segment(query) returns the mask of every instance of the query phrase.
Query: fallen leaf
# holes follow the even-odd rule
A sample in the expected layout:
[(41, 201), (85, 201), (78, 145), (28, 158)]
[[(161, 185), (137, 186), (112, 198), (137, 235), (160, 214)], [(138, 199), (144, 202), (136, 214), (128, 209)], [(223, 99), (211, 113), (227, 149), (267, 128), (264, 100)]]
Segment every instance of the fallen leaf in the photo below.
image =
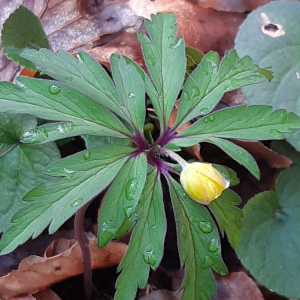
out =
[(265, 146), (265, 145), (258, 141), (257, 141), (256, 141), (234, 140), (234, 143), (240, 146), (246, 150), (257, 160), (265, 160), (271, 168), (276, 168), (280, 169), (289, 167), (292, 163), (292, 160), (287, 157), (280, 154)]
[[(0, 299), (5, 300), (24, 294), (33, 294), (44, 289), (52, 284), (73, 276), (83, 273), (83, 266), (81, 250), (76, 240), (59, 239), (53, 242), (46, 250), (44, 257), (34, 256), (33, 255), (26, 258), (20, 263), (18, 270), (15, 270), (5, 276), (0, 278)], [(123, 257), (127, 249), (127, 245), (120, 243), (111, 242), (106, 247), (99, 249), (96, 237), (89, 240), (89, 246), (91, 254), (91, 265), (92, 269), (109, 267), (119, 264)]]
[(61, 299), (55, 292), (50, 289), (46, 289), (44, 290), (39, 292), (35, 294), (34, 295), (35, 299), (38, 300), (61, 300)]
[(275, 1), (273, 0), (200, 0), (200, 5), (204, 7), (205, 8), (211, 8), (219, 11), (236, 12), (242, 13), (251, 11), (255, 9), (260, 6), (267, 4), (268, 2)]
[(180, 300), (182, 296), (182, 293), (177, 294), (174, 292), (169, 291), (165, 290), (157, 290), (139, 299), (140, 300)]
[(210, 300), (246, 300), (244, 299), (251, 300), (264, 300), (264, 299), (259, 289), (253, 280), (244, 272), (233, 272), (226, 276), (215, 275), (215, 278), (217, 286), (217, 291), (216, 296)]

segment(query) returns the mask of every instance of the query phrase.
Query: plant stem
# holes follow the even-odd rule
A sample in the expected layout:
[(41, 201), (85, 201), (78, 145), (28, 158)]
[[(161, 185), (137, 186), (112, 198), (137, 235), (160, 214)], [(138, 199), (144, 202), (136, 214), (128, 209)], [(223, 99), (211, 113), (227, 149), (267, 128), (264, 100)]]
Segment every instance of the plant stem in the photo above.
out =
[(81, 249), (83, 261), (84, 275), (84, 283), (85, 295), (85, 299), (88, 300), (92, 299), (93, 291), (92, 276), (91, 261), (91, 257), (89, 247), (89, 242), (85, 234), (84, 229), (84, 219), (85, 213), (90, 203), (91, 202), (88, 202), (82, 207), (78, 210), (75, 216), (74, 222), (75, 238), (76, 238)]
[(183, 169), (189, 165), (190, 164), (186, 162), (181, 156), (170, 150), (165, 148), (160, 148), (162, 149), (159, 149), (161, 154), (165, 155), (165, 156), (169, 157), (178, 163), (179, 163), (179, 164), (182, 168)]

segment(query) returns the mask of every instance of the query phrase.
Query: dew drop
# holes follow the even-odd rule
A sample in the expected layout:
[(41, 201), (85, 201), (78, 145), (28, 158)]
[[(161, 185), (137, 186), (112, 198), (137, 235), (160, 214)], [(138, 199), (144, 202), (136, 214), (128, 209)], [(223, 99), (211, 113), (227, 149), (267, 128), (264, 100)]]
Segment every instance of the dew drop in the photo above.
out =
[(154, 266), (156, 263), (157, 259), (155, 255), (154, 254), (153, 248), (152, 250), (146, 251), (143, 252), (143, 259), (145, 262), (146, 263), (152, 265), (150, 266)]
[(191, 216), (190, 219), (191, 222), (195, 223), (199, 223), (199, 219), (197, 217), (193, 216)]
[(135, 222), (136, 221), (140, 218), (140, 215), (136, 213), (134, 213), (129, 219), (129, 221)]
[(128, 206), (124, 208), (124, 212), (125, 216), (129, 219), (133, 214), (134, 212), (134, 208), (130, 206)]
[(148, 56), (147, 60), (151, 66), (155, 66), (155, 61), (153, 57), (152, 56)]
[(131, 99), (135, 97), (135, 94), (133, 92), (129, 92), (131, 93), (128, 93), (128, 98)]
[(73, 78), (74, 77), (68, 76), (66, 78), (65, 76), (65, 81), (70, 82), (72, 82)]
[(67, 168), (63, 168), (64, 172), (68, 174), (72, 174), (76, 171), (68, 169)]
[(213, 229), (213, 227), (210, 221), (202, 221), (200, 222), (199, 223), (199, 227), (202, 232), (206, 234), (211, 233)]
[(207, 114), (209, 111), (209, 109), (207, 108), (202, 108), (200, 111), (201, 114)]
[(104, 246), (114, 237), (116, 230), (116, 228), (113, 222), (109, 220), (107, 220), (100, 225), (100, 229), (99, 236), (100, 236), (99, 243), (99, 247), (103, 247)]
[(192, 93), (191, 92), (191, 97), (195, 98), (199, 96), (200, 96), (200, 91), (198, 87), (197, 86), (193, 86), (191, 89)]
[(84, 160), (89, 160), (91, 156), (91, 154), (89, 150), (87, 150), (83, 152), (83, 156)]
[(213, 238), (208, 245), (208, 250), (211, 252), (215, 252), (219, 250), (219, 246), (218, 239), (214, 238)]
[(228, 272), (222, 270), (218, 272), (221, 276), (224, 276), (228, 274)]
[(71, 203), (71, 207), (77, 207), (82, 204), (83, 200), (83, 198), (79, 198), (77, 199)]
[(204, 123), (208, 123), (209, 119), (207, 118), (205, 118), (204, 121)]
[(183, 198), (187, 198), (187, 194), (184, 192), (183, 191), (182, 196)]
[(188, 102), (191, 98), (190, 99), (190, 94), (186, 91), (184, 91), (183, 96)]
[(39, 143), (43, 142), (47, 139), (48, 135), (48, 133), (46, 129), (44, 128), (36, 128), (36, 129), (25, 132), (22, 137), (22, 141), (26, 143)]
[(210, 115), (208, 118), (209, 121), (212, 122), (215, 120), (215, 116), (214, 115)]
[(299, 79), (300, 79), (300, 73), (298, 72), (296, 72), (296, 78)]
[(62, 89), (58, 86), (53, 84), (49, 86), (49, 92), (54, 95), (59, 94), (61, 90)]
[(130, 201), (133, 200), (134, 200), (136, 192), (137, 192), (137, 184), (138, 182), (136, 178), (132, 178), (130, 179), (129, 179), (125, 187), (125, 193), (126, 199)]
[(143, 174), (140, 174), (139, 176), (140, 180), (143, 176)]
[(202, 264), (199, 266), (203, 269), (209, 268), (208, 267), (213, 265), (213, 261), (211, 257), (207, 255), (205, 256), (204, 257)]

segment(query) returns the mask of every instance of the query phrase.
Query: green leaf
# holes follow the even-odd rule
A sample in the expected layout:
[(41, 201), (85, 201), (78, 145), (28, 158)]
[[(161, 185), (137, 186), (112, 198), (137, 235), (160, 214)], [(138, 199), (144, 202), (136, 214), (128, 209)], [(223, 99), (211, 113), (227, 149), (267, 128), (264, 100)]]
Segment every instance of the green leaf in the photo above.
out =
[(113, 54), (110, 59), (111, 65), (114, 81), (119, 92), (120, 96), (121, 106), (124, 113), (127, 117), (127, 119), (132, 125), (132, 127), (137, 128), (142, 134), (143, 132), (146, 111), (144, 83), (140, 75), (136, 69), (132, 64), (126, 62), (125, 58), (119, 55)]
[(132, 150), (132, 148), (117, 146), (101, 146), (101, 147), (89, 150), (89, 156), (84, 151), (61, 160), (49, 166), (45, 174), (61, 178), (52, 182), (47, 182), (39, 185), (26, 194), (24, 201), (29, 202), (27, 206), (16, 213), (12, 220), (13, 225), (6, 231), (0, 243), (0, 248), (1, 254), (9, 253), (19, 245), (27, 241), (30, 237), (35, 238), (50, 224), (49, 231), (50, 235), (54, 232), (81, 207), (107, 187), (122, 167), (128, 158), (127, 156)]
[(177, 135), (177, 138), (172, 142), (177, 144), (176, 145), (185, 147), (190, 146), (214, 137), (240, 139), (255, 140), (283, 139), (281, 132), (292, 132), (293, 129), (300, 128), (300, 118), (293, 113), (287, 113), (283, 110), (278, 110), (271, 112), (272, 108), (269, 106), (262, 106), (254, 105), (252, 106), (237, 106), (217, 111), (205, 117), (200, 119), (183, 132)]
[(265, 80), (265, 76), (258, 71), (259, 69), (252, 61), (249, 57), (245, 57), (240, 60), (235, 50), (232, 50), (224, 57), (219, 66), (219, 55), (215, 52), (210, 52), (204, 56), (199, 65), (189, 77), (185, 83), (179, 106), (178, 113), (175, 125), (178, 127), (195, 117), (207, 114), (212, 111), (223, 95), (224, 93), (246, 85), (257, 83)]
[(118, 115), (126, 119), (126, 117), (120, 107), (120, 97), (110, 78), (102, 66), (89, 55), (83, 52), (78, 53), (76, 60), (70, 53), (60, 50), (56, 54), (46, 49), (42, 49), (38, 51), (34, 50), (25, 50), (21, 55), (32, 62), (39, 70), (57, 80), (67, 85), (93, 99), (114, 112)]
[(36, 126), (36, 118), (31, 116), (9, 115), (0, 114), (0, 134), (1, 152), (3, 152), (0, 158), (0, 188), (1, 192), (0, 209), (0, 232), (6, 231), (10, 225), (11, 218), (17, 211), (27, 204), (21, 201), (24, 195), (31, 189), (38, 184), (49, 181), (49, 177), (42, 173), (49, 164), (54, 162), (60, 158), (59, 152), (56, 146), (52, 143), (47, 145), (35, 146), (21, 144), (19, 139), (23, 132)]
[(82, 138), (84, 139), (87, 150), (88, 149), (94, 148), (105, 145), (112, 145), (129, 146), (131, 142), (131, 140), (129, 139), (118, 138), (112, 137), (104, 137), (87, 135), (83, 135)]
[(204, 207), (187, 196), (181, 185), (177, 183), (174, 179), (170, 178), (169, 183), (170, 193), (176, 218), (177, 228), (177, 235), (180, 258), (182, 267), (185, 263), (185, 278), (181, 287), (184, 291), (182, 300), (189, 300), (193, 299), (202, 300), (207, 300), (216, 294), (216, 288), (214, 278), (210, 268), (211, 267), (217, 272), (224, 276), (228, 271), (222, 260), (221, 256), (218, 229), (210, 215)]
[(230, 168), (225, 166), (214, 164), (213, 163), (214, 168), (216, 168), (226, 179), (226, 180), (230, 182), (230, 186), (234, 186), (239, 184), (239, 182), (240, 182), (236, 172)]
[(147, 167), (147, 159), (144, 153), (140, 155), (132, 158), (124, 165), (119, 173), (116, 177), (109, 189), (101, 209), (101, 213), (98, 222), (98, 241), (99, 247), (104, 247), (107, 243), (113, 239), (116, 233), (122, 224), (125, 218), (129, 218), (134, 215), (136, 206), (139, 200), (146, 181)]
[(300, 192), (299, 178), (300, 172), (300, 166), (293, 166), (281, 172), (276, 184), (276, 192), (267, 191), (259, 194), (252, 198), (246, 205), (243, 210), (244, 216), (242, 220), (242, 228), (240, 236), (240, 240), (237, 249), (237, 253), (242, 262), (245, 266), (259, 282), (267, 287), (267, 288), (288, 298), (300, 298), (299, 281), (299, 275), (300, 263), (299, 259), (300, 239), (300, 208), (299, 204)]
[(148, 175), (144, 190), (140, 201), (141, 205), (139, 203), (136, 213), (141, 216), (133, 231), (127, 252), (119, 266), (117, 271), (122, 271), (117, 281), (116, 286), (117, 289), (114, 300), (133, 300), (136, 294), (137, 288), (144, 288), (147, 283), (150, 267), (154, 270), (157, 268), (162, 258), (164, 241), (166, 230), (166, 220), (164, 210), (163, 197), (161, 183), (156, 170), (155, 170)]
[(242, 224), (241, 219), (243, 215), (242, 211), (235, 206), (241, 204), (241, 200), (239, 196), (234, 192), (228, 189), (224, 190), (220, 197), (210, 203), (208, 207), (213, 214), (219, 225), (219, 227), (223, 237), (225, 231), (228, 239), (233, 248), (237, 246), (239, 239), (241, 227)]
[(35, 66), (31, 62), (24, 58), (20, 57), (20, 53), (25, 49), (35, 49), (46, 48), (50, 49), (50, 45), (48, 41), (47, 37), (44, 31), (39, 18), (33, 13), (22, 5), (18, 9), (13, 12), (5, 22), (3, 26), (2, 35), (2, 44), (3, 50), (7, 57), (12, 60), (17, 62), (29, 69), (35, 70)]
[[(80, 134), (103, 135), (125, 138), (130, 133), (119, 119), (108, 110), (83, 94), (64, 85), (56, 82), (45, 80), (35, 79), (23, 77), (18, 77), (18, 87), (8, 82), (0, 82), (0, 112), (26, 113), (31, 114), (43, 119), (58, 121), (68, 121), (73, 123), (66, 126), (66, 130), (60, 130), (58, 125), (49, 124), (42, 126), (40, 130), (36, 129), (39, 132), (27, 132), (22, 141), (32, 142), (32, 135), (37, 140), (41, 139), (41, 143), (51, 141), (51, 137), (59, 137), (64, 138)], [(47, 127), (51, 129), (48, 137)]]
[(222, 139), (218, 138), (209, 138), (209, 141), (214, 144), (220, 148), (227, 154), (232, 158), (249, 170), (258, 180), (260, 177), (260, 172), (257, 164), (255, 160), (251, 154), (247, 151), (241, 147), (227, 140)]
[[(299, 32), (294, 28), (299, 28), (300, 24), (299, 14), (300, 10), (300, 3), (297, 1), (276, 1), (260, 7), (249, 15), (245, 21), (241, 26), (235, 41), (236, 45), (235, 47), (239, 55), (248, 55), (252, 58), (254, 62), (262, 66), (271, 66), (274, 73), (274, 79), (271, 83), (265, 82), (258, 85), (246, 87), (242, 89), (243, 94), (250, 104), (259, 104), (270, 105), (277, 109), (282, 108), (300, 115), (300, 86), (299, 82), (300, 78), (300, 37)], [(299, 130), (293, 134), (285, 134), (286, 139), (300, 152), (300, 132)], [(268, 29), (269, 24), (275, 25)]]
[(158, 94), (160, 98), (151, 98), (154, 107), (162, 128), (167, 128), (168, 121), (184, 79), (186, 66), (184, 41), (182, 37), (175, 40), (177, 32), (176, 18), (171, 12), (164, 15), (159, 13), (159, 14), (151, 16), (151, 20), (145, 20), (145, 24), (149, 33), (149, 37), (139, 31), (139, 37), (142, 47), (144, 58), (148, 69)]

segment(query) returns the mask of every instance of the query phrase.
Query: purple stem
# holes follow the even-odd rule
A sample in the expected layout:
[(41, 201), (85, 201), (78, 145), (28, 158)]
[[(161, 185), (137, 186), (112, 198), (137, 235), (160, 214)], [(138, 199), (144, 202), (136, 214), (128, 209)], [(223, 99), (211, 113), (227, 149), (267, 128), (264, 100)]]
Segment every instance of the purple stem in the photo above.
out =
[(93, 291), (92, 275), (91, 262), (91, 257), (89, 247), (89, 242), (85, 234), (84, 229), (84, 219), (85, 213), (90, 203), (91, 202), (88, 202), (82, 207), (78, 210), (75, 216), (74, 224), (75, 236), (81, 249), (83, 261), (84, 273), (84, 283), (85, 295), (85, 299), (88, 300), (92, 299)]

